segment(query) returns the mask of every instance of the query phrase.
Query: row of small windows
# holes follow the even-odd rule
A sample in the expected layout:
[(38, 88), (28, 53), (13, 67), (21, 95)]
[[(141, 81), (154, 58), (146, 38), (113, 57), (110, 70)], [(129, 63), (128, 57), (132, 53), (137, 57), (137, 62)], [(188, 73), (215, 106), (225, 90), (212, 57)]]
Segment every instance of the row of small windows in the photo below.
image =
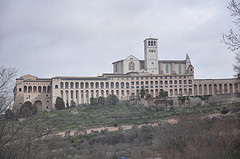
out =
[[(51, 91), (51, 87), (49, 86), (40, 86), (36, 87), (38, 86), (32, 86), (34, 87), (30, 86), (26, 87), (28, 86), (24, 86), (24, 93), (33, 93), (31, 92), (36, 93), (50, 93)], [(19, 88), (19, 92), (23, 91), (22, 90), (22, 88)]]
[[(176, 78), (183, 79), (181, 78), (185, 79), (189, 77), (186, 76), (166, 76), (162, 77), (134, 77), (130, 78), (133, 80), (136, 79), (137, 80), (142, 79), (140, 80), (147, 79), (178, 79)], [(124, 78), (125, 77), (121, 78), (124, 79)], [(125, 78), (128, 79), (128, 77)]]
[(206, 85), (208, 84), (200, 85), (202, 84), (198, 85), (194, 85), (194, 90), (195, 94), (206, 94), (204, 95), (211, 94), (218, 94), (231, 93), (238, 92), (239, 88), (239, 86), (236, 82), (234, 85), (231, 83), (229, 84), (213, 84), (215, 85), (210, 84)]
[[(91, 82), (90, 85), (87, 81), (86, 83), (81, 82), (80, 84), (80, 88), (82, 89), (95, 88), (114, 88), (125, 88), (125, 85), (127, 89), (129, 88), (129, 84), (127, 81), (126, 85), (124, 82), (118, 83), (120, 82), (113, 83), (115, 82), (108, 83), (110, 82), (103, 83), (105, 82), (98, 83), (97, 81), (94, 85), (94, 82)], [(175, 81), (170, 80), (169, 82), (167, 81), (155, 81), (155, 86), (156, 85), (161, 84), (192, 84), (192, 80), (178, 80), (180, 81), (174, 80)], [(138, 84), (144, 85), (144, 82), (147, 86), (150, 82), (150, 85), (153, 85), (154, 83), (153, 81), (140, 81), (142, 82), (136, 81), (137, 82), (132, 81), (131, 84), (132, 85), (140, 85)], [(77, 89), (79, 88), (79, 84), (77, 81), (75, 84), (75, 88), (73, 82), (70, 83), (70, 88), (72, 89), (76, 88)], [(69, 89), (69, 83), (67, 82), (65, 82), (65, 89)], [(60, 88), (62, 89), (64, 88), (64, 84), (62, 81), (60, 84)], [(55, 85), (55, 89), (58, 89), (58, 85)]]
[[(183, 80), (176, 81), (178, 80), (171, 81), (173, 80), (168, 81), (170, 82), (166, 81), (155, 81), (155, 84), (155, 85), (162, 84), (160, 85), (165, 84), (174, 84), (172, 83), (177, 84), (192, 84), (192, 80), (187, 80), (189, 81), (185, 80), (181, 81)], [(139, 81), (134, 82), (133, 80), (131, 83), (131, 85), (134, 85), (136, 82), (136, 85), (140, 85), (138, 84), (144, 85), (144, 81), (139, 82)], [(153, 81), (150, 81), (150, 85), (153, 85), (154, 83)], [(149, 81), (145, 81), (145, 84), (148, 85), (149, 83)]]
[(156, 52), (156, 50), (149, 50), (149, 52)]
[(148, 41), (148, 46), (156, 46), (156, 41)]
[[(114, 94), (118, 96), (120, 95), (123, 96), (127, 95), (127, 97), (130, 93), (130, 91), (128, 90), (126, 91), (122, 90), (123, 91), (116, 90), (116, 92), (113, 91), (115, 90), (108, 90), (104, 91), (104, 90), (99, 91), (97, 90), (94, 92), (93, 90), (89, 91), (88, 90), (84, 91), (83, 90), (79, 92), (80, 91), (76, 90), (74, 94), (74, 90), (73, 92), (73, 90), (69, 92), (67, 89), (65, 92), (65, 96), (68, 101), (69, 97), (70, 94), (70, 98), (73, 99), (75, 94), (75, 97), (76, 98), (78, 99), (79, 97), (84, 98), (84, 94), (87, 98), (96, 96), (97, 97), (101, 96), (105, 96), (105, 93), (107, 97), (110, 94)], [(64, 92), (65, 91), (61, 90), (61, 97), (64, 98)]]
[[(81, 81), (80, 86), (78, 82), (75, 82), (75, 86), (74, 88), (74, 84), (72, 81), (70, 84), (70, 88), (73, 89), (78, 89), (80, 87), (81, 89), (96, 88), (110, 88), (108, 87), (115, 88), (113, 87), (118, 88), (127, 88), (128, 90), (129, 86), (129, 84), (127, 81), (126, 83), (122, 82), (121, 83), (117, 82), (116, 83), (112, 82), (111, 83), (107, 82), (106, 83), (102, 82), (101, 83), (97, 82), (96, 83), (92, 82), (91, 83), (87, 82), (86, 83), (82, 82)], [(65, 84), (62, 82), (60, 84), (60, 88), (63, 89), (63, 88), (68, 89), (69, 87), (69, 83), (67, 82), (65, 82)], [(58, 89), (58, 85), (55, 85), (55, 89)], [(65, 87), (63, 86), (65, 85)]]

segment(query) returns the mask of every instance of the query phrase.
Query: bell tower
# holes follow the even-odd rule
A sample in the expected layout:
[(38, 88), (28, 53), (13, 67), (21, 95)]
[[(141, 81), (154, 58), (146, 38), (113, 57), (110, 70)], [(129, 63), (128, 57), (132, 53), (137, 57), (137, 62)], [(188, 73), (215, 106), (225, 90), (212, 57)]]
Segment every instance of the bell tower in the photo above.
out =
[(158, 39), (154, 38), (148, 38), (144, 40), (144, 52), (145, 66), (145, 70), (148, 71), (149, 74), (159, 74), (158, 59)]

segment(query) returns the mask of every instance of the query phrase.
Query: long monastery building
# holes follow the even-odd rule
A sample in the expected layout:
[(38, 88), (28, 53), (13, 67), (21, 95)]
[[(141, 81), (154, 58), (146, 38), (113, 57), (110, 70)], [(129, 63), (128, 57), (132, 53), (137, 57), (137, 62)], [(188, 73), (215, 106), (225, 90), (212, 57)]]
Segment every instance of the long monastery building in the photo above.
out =
[(235, 78), (221, 79), (194, 79), (194, 68), (188, 55), (187, 54), (185, 60), (158, 60), (158, 39), (154, 38), (148, 38), (144, 40), (144, 60), (140, 60), (132, 55), (124, 59), (112, 63), (113, 65), (113, 73), (94, 77), (65, 77), (41, 78), (31, 75), (26, 75), (16, 79), (16, 85), (14, 89), (14, 110), (18, 110), (24, 102), (29, 101), (36, 104), (39, 110), (55, 109), (56, 97), (62, 97), (65, 103), (70, 102), (72, 99), (77, 105), (84, 104), (89, 104), (91, 97), (97, 98), (101, 96), (107, 97), (110, 94), (114, 94), (121, 100), (126, 100), (139, 95), (141, 89), (143, 88), (154, 97), (158, 96), (161, 89), (168, 92), (168, 97), (188, 96), (211, 95), (236, 93), (240, 91), (239, 80)]

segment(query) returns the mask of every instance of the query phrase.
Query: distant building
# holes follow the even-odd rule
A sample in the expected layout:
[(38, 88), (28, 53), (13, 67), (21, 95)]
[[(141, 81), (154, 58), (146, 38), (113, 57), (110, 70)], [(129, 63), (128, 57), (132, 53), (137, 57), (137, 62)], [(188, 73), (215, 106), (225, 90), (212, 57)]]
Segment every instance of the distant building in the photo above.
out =
[(115, 94), (121, 100), (127, 100), (131, 97), (138, 96), (142, 88), (143, 88), (154, 97), (158, 96), (159, 92), (161, 89), (168, 92), (169, 97), (187, 96), (208, 95), (226, 94), (239, 92), (239, 80), (235, 78), (221, 79), (194, 79), (194, 68), (188, 55), (187, 54), (184, 60), (158, 60), (158, 39), (154, 38), (148, 38), (144, 40), (144, 60), (140, 60), (131, 55), (125, 59), (113, 62), (113, 73), (95, 77), (66, 77), (40, 78), (30, 75), (26, 75), (16, 79), (16, 85), (14, 91), (14, 108), (15, 112), (24, 102), (29, 101), (36, 104), (40, 110), (53, 109), (55, 108), (55, 102), (57, 97), (61, 97), (65, 102), (73, 100), (77, 105), (82, 104), (89, 104), (91, 96), (97, 98), (101, 96), (107, 97), (110, 94)]

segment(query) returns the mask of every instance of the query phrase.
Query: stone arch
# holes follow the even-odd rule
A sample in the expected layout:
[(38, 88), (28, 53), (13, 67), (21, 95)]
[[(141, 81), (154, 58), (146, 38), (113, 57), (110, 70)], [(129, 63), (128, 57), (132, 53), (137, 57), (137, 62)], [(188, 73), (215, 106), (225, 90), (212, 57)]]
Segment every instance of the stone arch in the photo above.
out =
[(204, 95), (207, 95), (207, 86), (208, 85), (204, 84)]
[(77, 82), (75, 82), (75, 88), (78, 89), (79, 87), (79, 83)]
[(69, 83), (67, 82), (65, 82), (65, 89), (68, 89), (69, 87)]
[(43, 86), (43, 93), (46, 93), (46, 86)]
[(124, 94), (124, 90), (122, 90), (121, 93), (122, 96), (126, 95)]
[(89, 87), (89, 83), (87, 81), (85, 84), (85, 89), (88, 89)]
[(124, 82), (121, 82), (121, 87), (123, 90), (124, 86)]
[(126, 87), (128, 90), (129, 86), (129, 82), (126, 83)]
[(79, 102), (79, 92), (80, 91), (76, 90), (76, 103), (78, 106)]
[(28, 93), (32, 93), (32, 86), (28, 86)]
[(64, 96), (63, 91), (62, 89), (60, 93), (61, 95), (62, 100), (63, 98), (63, 94)]
[(74, 91), (72, 89), (70, 92), (70, 97), (72, 101), (74, 98)]
[(65, 91), (66, 96), (65, 94), (66, 98), (66, 102), (69, 101), (69, 97), (68, 90)]
[(194, 95), (196, 96), (198, 93), (197, 85), (195, 83), (194, 88)]
[(35, 85), (33, 88), (33, 93), (36, 93), (37, 91), (37, 87)]
[(41, 93), (41, 86), (38, 86), (38, 93)]
[(173, 96), (173, 91), (174, 90), (170, 89), (170, 96)]
[(224, 91), (223, 89), (224, 93), (228, 93), (228, 88), (227, 84), (224, 84)]
[(100, 86), (103, 90), (104, 86), (104, 82), (101, 82), (100, 85), (102, 86)]
[(84, 87), (84, 83), (82, 81), (80, 84), (80, 88), (83, 89)]
[(219, 84), (219, 94), (220, 94), (224, 93), (222, 91), (222, 84)]
[(189, 91), (189, 95), (192, 95), (192, 89), (190, 87)]
[(42, 101), (38, 100), (37, 99), (34, 103), (37, 107), (39, 111), (42, 111)]
[(231, 82), (229, 85), (229, 92), (232, 93), (233, 93), (233, 86)]
[(182, 96), (183, 95), (182, 90), (180, 87), (179, 91), (179, 95)]
[(217, 88), (217, 84), (214, 84), (214, 94), (216, 95), (218, 93)]
[(72, 81), (70, 84), (70, 88), (73, 89), (74, 89), (74, 83)]
[(209, 94), (212, 95), (213, 94), (212, 90), (212, 86), (213, 85), (209, 84)]
[(178, 94), (178, 90), (176, 88), (174, 91), (174, 95), (177, 96)]
[(99, 83), (97, 81), (95, 84), (95, 88), (99, 88)]
[(92, 81), (90, 84), (91, 89), (95, 88), (94, 87), (94, 83)]
[(47, 89), (47, 93), (50, 93), (51, 91), (51, 86), (48, 86)]
[(91, 97), (94, 97), (94, 92), (95, 91), (91, 90)]
[(60, 84), (60, 88), (63, 89), (64, 85), (64, 83), (62, 81)]
[(111, 83), (111, 89), (115, 88), (114, 87), (114, 83), (112, 81)]
[(184, 88), (184, 95), (188, 95), (187, 90), (188, 89)]
[(105, 87), (108, 88), (109, 88), (109, 82), (106, 82), (106, 83)]
[(27, 86), (24, 86), (24, 93), (27, 93)]
[(199, 95), (203, 94), (202, 93), (202, 85), (200, 83), (199, 88)]
[(96, 98), (100, 97), (99, 96), (99, 90), (96, 90)]

